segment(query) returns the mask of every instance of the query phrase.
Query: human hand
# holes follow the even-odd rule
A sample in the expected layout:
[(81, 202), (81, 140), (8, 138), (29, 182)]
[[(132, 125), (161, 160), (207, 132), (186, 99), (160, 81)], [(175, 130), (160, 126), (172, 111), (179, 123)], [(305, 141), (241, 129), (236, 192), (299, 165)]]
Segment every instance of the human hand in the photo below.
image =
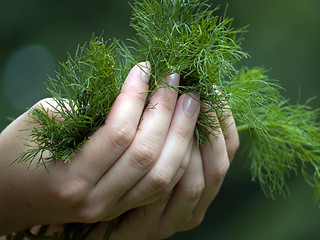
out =
[[(131, 210), (124, 215), (110, 238), (113, 240), (124, 239), (140, 240), (163, 239), (168, 237), (177, 232), (189, 230), (199, 225), (202, 221), (205, 215), (207, 209), (217, 194), (220, 188), (226, 173), (239, 145), (239, 138), (233, 117), (231, 115), (227, 118), (222, 120), (222, 124), (229, 127), (222, 133), (221, 127), (217, 134), (218, 138), (211, 137), (211, 144), (209, 143), (200, 147), (194, 142), (190, 146), (185, 156), (190, 159), (185, 173), (168, 197), (147, 205)], [(92, 234), (88, 240), (101, 239), (109, 223), (108, 221), (100, 224)]]
[[(17, 136), (28, 138), (27, 131), (20, 132), (21, 129), (37, 127), (27, 123), (30, 118), (27, 113), (23, 114), (3, 131), (0, 136), (0, 174), (2, 178), (0, 185), (1, 198), (0, 203), (1, 214), (0, 219), (0, 235), (28, 228), (35, 225), (74, 222), (90, 223), (112, 219), (131, 209), (152, 203), (160, 199), (164, 199), (182, 176), (189, 161), (186, 153), (189, 148), (200, 107), (198, 102), (191, 97), (184, 95), (177, 100), (177, 93), (167, 88), (160, 88), (151, 100), (150, 106), (157, 106), (147, 110), (141, 119), (147, 94), (149, 76), (144, 73), (148, 71), (135, 66), (130, 72), (106, 120), (106, 124), (95, 132), (83, 146), (82, 150), (73, 157), (70, 164), (65, 164), (58, 160), (51, 165), (48, 172), (43, 168), (34, 169), (34, 162), (27, 171), (28, 164), (10, 164), (16, 159), (17, 155), (27, 150), (26, 142)], [(170, 85), (179, 86), (179, 76), (175, 74), (166, 78)], [(52, 114), (52, 108), (46, 99), (38, 103), (46, 107)]]

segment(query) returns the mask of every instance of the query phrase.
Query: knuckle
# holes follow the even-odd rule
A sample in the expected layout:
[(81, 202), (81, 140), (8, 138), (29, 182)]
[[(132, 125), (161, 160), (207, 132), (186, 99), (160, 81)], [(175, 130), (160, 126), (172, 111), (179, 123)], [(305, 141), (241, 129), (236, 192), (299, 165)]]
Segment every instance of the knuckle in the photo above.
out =
[(88, 195), (89, 187), (87, 182), (78, 178), (77, 178), (72, 181), (69, 181), (62, 184), (61, 183), (53, 187), (52, 192), (53, 195), (56, 200), (62, 203), (73, 205), (75, 205), (84, 201)]
[(221, 161), (219, 165), (213, 170), (211, 174), (212, 182), (215, 184), (217, 184), (221, 182), (224, 178), (229, 168), (230, 164), (229, 160), (227, 158), (223, 161)]
[[(143, 106), (145, 105), (146, 99), (146, 95), (144, 94), (140, 94), (142, 93), (138, 90), (136, 94), (135, 95), (136, 99), (138, 103), (139, 104)], [(132, 92), (131, 90), (130, 92)]]
[(151, 147), (143, 143), (138, 143), (136, 144), (135, 144), (131, 152), (131, 157), (136, 168), (139, 169), (145, 169), (151, 166), (155, 161), (158, 157), (159, 153), (157, 151), (154, 147)]
[(119, 125), (108, 128), (110, 129), (108, 130), (111, 131), (110, 136), (110, 141), (114, 143), (116, 147), (125, 148), (128, 146), (129, 146), (133, 139), (135, 134), (135, 130), (128, 125)]
[(150, 184), (154, 190), (159, 191), (165, 196), (167, 196), (170, 192), (169, 187), (171, 180), (172, 180), (170, 176), (166, 175), (163, 171), (156, 171), (152, 173), (149, 180), (150, 182)]
[(190, 128), (186, 128), (186, 125), (181, 125), (177, 126), (175, 130), (177, 135), (184, 140), (189, 141), (190, 141), (190, 136), (193, 132), (193, 128), (192, 131)]
[(79, 204), (76, 210), (76, 215), (75, 219), (77, 219), (77, 222), (90, 223), (94, 223), (100, 221), (109, 221), (119, 216), (122, 212), (117, 209), (116, 206), (116, 202), (110, 199), (106, 199), (102, 201), (98, 199), (92, 199)]
[[(144, 106), (145, 104), (146, 98), (146, 94), (141, 94), (141, 89), (140, 89), (135, 85), (130, 84), (130, 86), (125, 84), (124, 86), (127, 87), (120, 90), (122, 91), (121, 94), (117, 97), (123, 98), (124, 101), (135, 106)], [(126, 91), (123, 91), (123, 89), (126, 89)], [(127, 90), (130, 89), (129, 91)]]
[(100, 221), (104, 218), (104, 209), (101, 204), (97, 204), (90, 204), (84, 206), (78, 211), (77, 212), (77, 219), (79, 222), (88, 223), (94, 223)]
[(198, 200), (201, 196), (204, 190), (205, 186), (205, 185), (204, 181), (200, 181), (196, 183), (195, 183), (192, 185), (188, 187), (187, 186), (186, 193), (186, 200), (189, 201)]
[[(160, 107), (166, 112), (172, 113), (174, 111), (175, 105), (173, 104), (169, 101), (160, 101), (156, 104)], [(170, 89), (164, 88), (166, 89), (162, 89), (165, 91), (171, 91)]]
[(179, 168), (184, 172), (188, 169), (189, 165), (189, 160), (185, 158), (180, 165)]

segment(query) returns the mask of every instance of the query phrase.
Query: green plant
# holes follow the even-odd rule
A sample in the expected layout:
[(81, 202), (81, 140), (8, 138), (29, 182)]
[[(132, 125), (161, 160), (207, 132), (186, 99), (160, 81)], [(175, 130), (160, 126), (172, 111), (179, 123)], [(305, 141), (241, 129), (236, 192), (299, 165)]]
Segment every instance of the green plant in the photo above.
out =
[[(55, 79), (51, 78), (48, 88), (49, 94), (56, 102), (54, 114), (50, 114), (43, 108), (33, 109), (30, 114), (34, 123), (38, 123), (41, 127), (31, 129), (30, 134), (33, 147), (19, 157), (17, 162), (33, 161), (36, 155), (40, 153), (39, 165), (48, 166), (49, 162), (60, 160), (67, 162), (72, 161), (72, 157), (95, 130), (104, 124), (104, 120), (120, 90), (122, 83), (130, 68), (138, 62), (150, 61), (152, 68), (149, 93), (149, 98), (161, 87), (171, 87), (162, 80), (168, 73), (177, 72), (181, 75), (181, 84), (177, 90), (181, 93), (192, 93), (200, 96), (201, 103), (207, 106), (207, 110), (200, 113), (195, 132), (199, 144), (205, 143), (219, 123), (210, 117), (210, 113), (230, 107), (236, 121), (238, 131), (242, 139), (246, 138), (249, 144), (247, 148), (253, 180), (259, 182), (266, 195), (274, 199), (278, 195), (285, 196), (288, 190), (285, 180), (292, 173), (296, 174), (300, 171), (306, 180), (314, 189), (314, 199), (316, 204), (320, 205), (320, 125), (318, 121), (319, 109), (312, 109), (307, 102), (292, 105), (281, 94), (281, 88), (277, 81), (269, 79), (264, 69), (257, 67), (250, 69), (243, 67), (239, 69), (235, 66), (244, 57), (249, 56), (241, 48), (241, 36), (247, 28), (235, 29), (232, 26), (233, 19), (226, 16), (215, 16), (219, 8), (212, 9), (206, 1), (194, 0), (136, 0), (132, 6), (133, 12), (131, 23), (137, 34), (136, 38), (130, 41), (130, 45), (113, 41), (104, 41), (102, 37), (92, 37), (91, 41), (78, 49), (74, 57), (68, 56), (66, 63), (62, 63)], [(45, 151), (49, 151), (53, 154), (46, 158), (41, 154)], [(219, 118), (229, 117), (224, 115)], [(110, 228), (105, 237), (110, 233)]]

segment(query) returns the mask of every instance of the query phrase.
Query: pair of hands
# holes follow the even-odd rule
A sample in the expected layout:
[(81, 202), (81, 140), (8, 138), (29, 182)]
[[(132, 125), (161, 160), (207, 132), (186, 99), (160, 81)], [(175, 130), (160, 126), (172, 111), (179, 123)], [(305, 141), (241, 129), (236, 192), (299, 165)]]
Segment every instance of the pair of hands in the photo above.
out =
[[(223, 120), (225, 125), (230, 126), (216, 138), (211, 137), (211, 143), (200, 147), (193, 140), (194, 129), (200, 109), (200, 105), (195, 96), (183, 95), (178, 98), (177, 93), (167, 88), (160, 88), (152, 98), (150, 104), (155, 107), (143, 112), (147, 95), (149, 63), (144, 63), (132, 68), (106, 120), (106, 124), (96, 131), (73, 158), (70, 164), (65, 164), (61, 161), (57, 161), (49, 168), (49, 173), (43, 168), (34, 169), (32, 163), (28, 172), (26, 164), (11, 164), (19, 153), (27, 151), (26, 142), (16, 137), (28, 133), (18, 131), (27, 128), (28, 113), (23, 114), (3, 131), (0, 136), (0, 174), (2, 178), (0, 185), (0, 208), (2, 213), (0, 217), (0, 235), (42, 224), (52, 224), (74, 222), (82, 222), (86, 223), (101, 222), (90, 237), (95, 240), (105, 231), (110, 220), (126, 212), (117, 229), (112, 235), (112, 239), (154, 239), (165, 238), (179, 231), (191, 229), (200, 224), (208, 207), (218, 192), (231, 161), (239, 145), (238, 134), (232, 117)], [(179, 86), (179, 74), (172, 74), (165, 78), (169, 85)], [(37, 103), (51, 108), (46, 99)], [(142, 70), (142, 64), (148, 65)]]

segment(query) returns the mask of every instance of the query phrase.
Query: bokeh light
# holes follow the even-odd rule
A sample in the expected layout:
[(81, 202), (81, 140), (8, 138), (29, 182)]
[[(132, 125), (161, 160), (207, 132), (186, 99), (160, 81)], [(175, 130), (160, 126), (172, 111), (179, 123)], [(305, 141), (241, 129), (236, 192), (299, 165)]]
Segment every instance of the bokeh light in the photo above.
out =
[(46, 96), (45, 92), (46, 88), (44, 83), (48, 75), (53, 75), (56, 68), (56, 61), (48, 49), (42, 45), (30, 45), (22, 48), (12, 54), (6, 63), (4, 68), (3, 79), (4, 93), (11, 105), (15, 108), (21, 111), (33, 105), (37, 101)]

